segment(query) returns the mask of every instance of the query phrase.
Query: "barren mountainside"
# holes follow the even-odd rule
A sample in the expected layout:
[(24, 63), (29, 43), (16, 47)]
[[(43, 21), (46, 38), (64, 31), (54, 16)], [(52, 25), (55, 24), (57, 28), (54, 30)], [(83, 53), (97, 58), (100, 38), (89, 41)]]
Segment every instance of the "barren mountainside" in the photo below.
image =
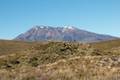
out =
[(22, 34), (21, 34), (15, 38), (15, 40), (26, 41), (43, 41), (47, 40), (46, 41), (50, 40), (55, 41), (72, 41), (87, 42), (93, 42), (104, 41), (109, 40), (116, 39), (116, 37), (113, 37), (108, 35), (104, 35), (98, 34), (91, 32), (79, 29), (72, 26), (60, 27), (43, 26), (42, 26), (36, 26), (32, 28), (26, 32)]

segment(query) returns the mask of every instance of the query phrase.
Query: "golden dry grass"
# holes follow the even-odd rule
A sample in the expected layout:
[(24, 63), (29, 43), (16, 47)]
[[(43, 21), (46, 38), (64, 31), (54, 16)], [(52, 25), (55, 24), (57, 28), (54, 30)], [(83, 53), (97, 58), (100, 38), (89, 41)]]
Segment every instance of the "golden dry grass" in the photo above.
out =
[(3, 80), (119, 80), (120, 76), (120, 65), (118, 59), (119, 61), (120, 57), (116, 56), (98, 56), (84, 56), (80, 57), (76, 57), (65, 60), (65, 59), (60, 60), (56, 62), (45, 65), (39, 65), (38, 67), (22, 66), (22, 67), (10, 70), (1, 69), (0, 72), (0, 79)]
[(100, 43), (84, 44), (76, 42), (28, 42), (10, 41), (6, 41), (2, 40), (1, 42), (0, 40), (0, 80), (119, 80), (120, 78), (120, 48), (119, 40), (111, 41)]

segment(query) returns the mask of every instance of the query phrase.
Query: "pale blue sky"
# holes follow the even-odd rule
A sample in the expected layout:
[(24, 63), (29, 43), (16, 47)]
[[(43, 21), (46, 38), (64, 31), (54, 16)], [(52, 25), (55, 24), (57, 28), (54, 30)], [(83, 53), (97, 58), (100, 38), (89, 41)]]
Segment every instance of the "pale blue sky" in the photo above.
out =
[(85, 29), (86, 30), (103, 34), (107, 34), (120, 37), (120, 0), (0, 0), (0, 39), (12, 39), (21, 33), (24, 32), (32, 27), (32, 26), (37, 25), (42, 25), (57, 26), (61, 26), (70, 25), (78, 27), (81, 29)]

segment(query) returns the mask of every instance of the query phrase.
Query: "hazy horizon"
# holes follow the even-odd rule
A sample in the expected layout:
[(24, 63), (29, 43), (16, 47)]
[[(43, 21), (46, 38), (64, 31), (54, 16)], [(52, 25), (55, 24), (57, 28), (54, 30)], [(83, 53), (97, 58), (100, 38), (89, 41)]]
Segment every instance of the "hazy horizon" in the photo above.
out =
[(20, 34), (25, 32), (31, 28), (36, 25), (41, 25), (57, 27), (57, 26), (62, 27), (68, 25), (77, 27), (77, 28), (93, 32), (101, 34), (103, 34), (120, 37), (120, 22), (119, 24), (120, 18), (120, 9), (119, 11), (120, 5), (119, 6), (120, 2), (119, 0), (77, 0), (33, 0), (1, 0), (0, 3), (0, 39), (12, 39), (19, 35)]

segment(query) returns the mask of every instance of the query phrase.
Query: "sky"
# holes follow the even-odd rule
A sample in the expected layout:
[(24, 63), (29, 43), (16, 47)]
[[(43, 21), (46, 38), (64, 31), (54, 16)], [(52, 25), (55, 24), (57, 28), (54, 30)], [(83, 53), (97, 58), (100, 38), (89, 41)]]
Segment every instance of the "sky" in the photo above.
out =
[(0, 39), (12, 39), (24, 32), (25, 32), (34, 26), (37, 25), (56, 26), (54, 27), (61, 26), (74, 26), (79, 28), (82, 29), (102, 34), (106, 34), (120, 37), (120, 0), (0, 0)]

